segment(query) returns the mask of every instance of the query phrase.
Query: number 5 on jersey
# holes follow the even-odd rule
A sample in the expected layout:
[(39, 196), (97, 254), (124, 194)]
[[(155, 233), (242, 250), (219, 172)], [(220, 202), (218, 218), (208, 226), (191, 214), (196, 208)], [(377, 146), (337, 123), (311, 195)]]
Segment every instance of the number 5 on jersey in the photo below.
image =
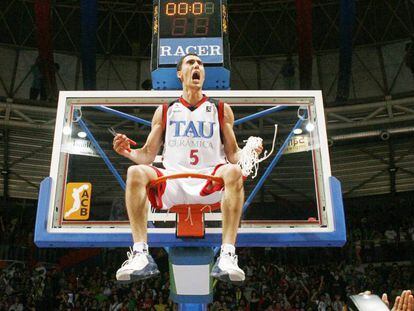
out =
[(199, 156), (197, 154), (199, 150), (197, 149), (194, 149), (190, 150), (190, 157), (191, 161), (190, 164), (193, 165), (197, 165), (199, 162)]

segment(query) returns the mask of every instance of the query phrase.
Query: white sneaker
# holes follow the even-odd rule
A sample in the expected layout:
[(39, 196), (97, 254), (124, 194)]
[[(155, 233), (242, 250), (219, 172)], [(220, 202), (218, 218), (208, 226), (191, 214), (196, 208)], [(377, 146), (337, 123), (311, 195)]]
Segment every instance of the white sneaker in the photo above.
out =
[(160, 273), (158, 269), (157, 265), (153, 259), (148, 252), (133, 252), (131, 248), (131, 252), (127, 252), (128, 259), (122, 264), (121, 268), (117, 270), (116, 278), (119, 283), (126, 284), (156, 276)]
[(211, 276), (218, 279), (222, 281), (229, 282), (234, 284), (239, 285), (245, 280), (245, 274), (243, 270), (238, 267), (238, 259), (237, 255), (233, 255), (228, 253), (221, 253), (220, 257), (217, 260), (211, 271)]

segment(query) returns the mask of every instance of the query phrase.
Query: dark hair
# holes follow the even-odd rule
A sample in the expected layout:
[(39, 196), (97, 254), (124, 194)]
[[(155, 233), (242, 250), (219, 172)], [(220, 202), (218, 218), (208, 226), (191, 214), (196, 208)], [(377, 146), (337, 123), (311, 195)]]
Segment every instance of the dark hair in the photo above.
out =
[(177, 64), (177, 72), (181, 70), (183, 61), (187, 56), (194, 56), (199, 57), (198, 54), (194, 53), (187, 53), (187, 54), (181, 57)]

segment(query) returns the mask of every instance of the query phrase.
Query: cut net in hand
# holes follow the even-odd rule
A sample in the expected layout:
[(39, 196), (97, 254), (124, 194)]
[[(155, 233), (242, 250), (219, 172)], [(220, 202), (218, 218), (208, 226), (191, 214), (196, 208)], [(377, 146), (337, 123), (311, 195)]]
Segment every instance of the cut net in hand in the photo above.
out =
[(246, 142), (245, 146), (240, 150), (238, 163), (241, 167), (243, 176), (248, 177), (251, 173), (255, 173), (252, 177), (253, 180), (257, 175), (258, 170), (259, 166), (259, 163), (265, 160), (273, 153), (277, 134), (277, 124), (275, 124), (275, 129), (272, 147), (271, 151), (268, 154), (265, 150), (263, 158), (259, 159), (259, 155), (256, 150), (262, 145), (263, 139), (259, 137), (254, 137), (252, 136), (243, 142)]

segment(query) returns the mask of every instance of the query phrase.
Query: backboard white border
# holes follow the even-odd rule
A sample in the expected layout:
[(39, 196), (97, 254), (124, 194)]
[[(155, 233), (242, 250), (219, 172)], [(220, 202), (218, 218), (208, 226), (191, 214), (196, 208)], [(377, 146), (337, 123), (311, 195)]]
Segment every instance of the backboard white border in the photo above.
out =
[[(109, 234), (114, 233), (131, 233), (130, 229), (126, 227), (108, 228), (52, 228), (56, 189), (56, 182), (58, 178), (58, 170), (62, 137), (61, 133), (63, 128), (65, 115), (65, 108), (67, 100), (76, 98), (81, 99), (100, 99), (102, 105), (106, 105), (110, 106), (113, 98), (140, 98), (140, 102), (143, 98), (149, 102), (153, 99), (162, 99), (167, 100), (179, 97), (183, 93), (180, 91), (64, 91), (60, 93), (58, 104), (50, 173), (52, 181), (52, 185), (48, 218), (47, 227), (48, 232), (71, 233), (105, 233)], [(322, 94), (320, 91), (268, 91), (204, 91), (207, 96), (224, 100), (227, 98), (240, 98), (240, 102), (246, 101), (247, 104), (249, 98), (313, 98), (316, 111), (318, 116), (317, 120), (320, 142), (321, 169), (324, 177), (323, 181), (328, 220), (326, 227), (316, 227), (312, 226), (305, 228), (296, 227), (290, 228), (285, 226), (269, 228), (240, 228), (238, 233), (280, 233), (303, 232), (332, 232), (334, 228), (333, 213), (330, 205), (332, 201), (329, 180), (331, 173), (326, 131)], [(149, 233), (175, 233), (175, 228), (149, 228)], [(205, 233), (220, 233), (222, 228), (207, 228)], [(148, 106), (157, 106), (154, 100), (154, 104), (149, 103)], [(296, 104), (300, 104), (300, 100)]]

